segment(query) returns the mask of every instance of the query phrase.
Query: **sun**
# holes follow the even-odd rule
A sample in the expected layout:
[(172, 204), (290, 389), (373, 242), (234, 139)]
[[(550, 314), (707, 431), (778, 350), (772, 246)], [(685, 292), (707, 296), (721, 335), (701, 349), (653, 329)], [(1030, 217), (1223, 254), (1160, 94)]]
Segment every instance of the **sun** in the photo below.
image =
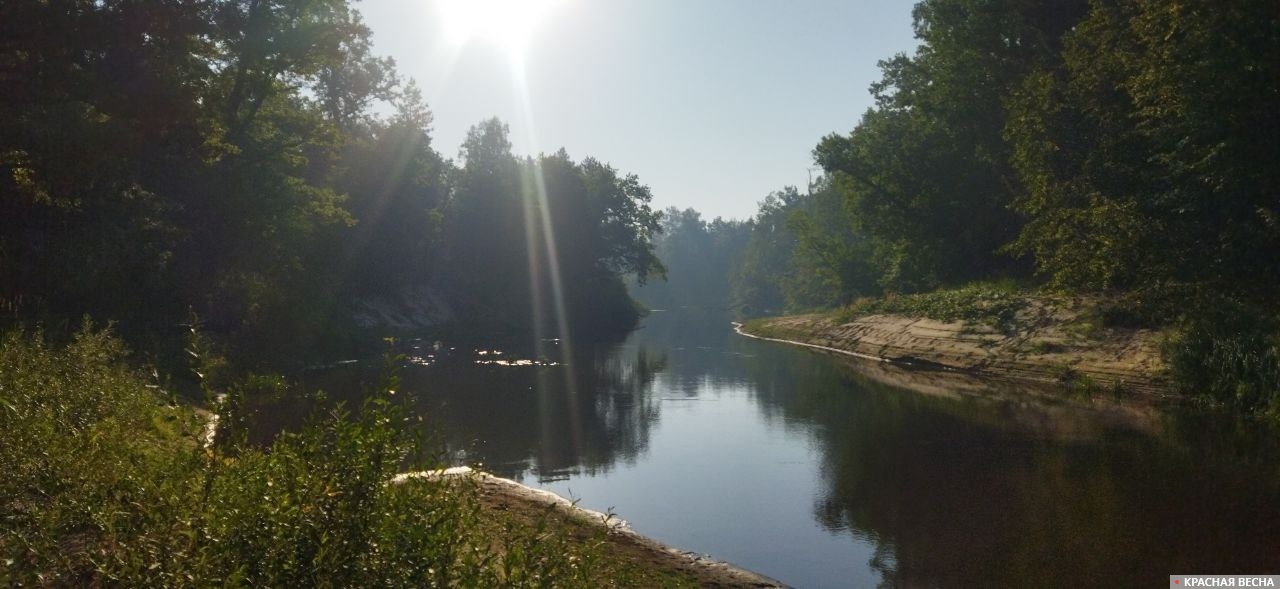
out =
[(486, 40), (502, 47), (515, 58), (521, 55), (538, 24), (561, 0), (438, 0), (438, 8), (446, 36), (456, 44), (463, 44), (476, 39)]

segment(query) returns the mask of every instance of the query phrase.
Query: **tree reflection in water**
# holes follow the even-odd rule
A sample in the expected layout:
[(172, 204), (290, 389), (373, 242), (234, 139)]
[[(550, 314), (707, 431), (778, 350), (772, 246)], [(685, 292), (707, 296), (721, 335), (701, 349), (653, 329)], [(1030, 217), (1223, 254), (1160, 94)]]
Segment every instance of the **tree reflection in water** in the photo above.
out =
[[(705, 472), (748, 464), (752, 470), (697, 479), (714, 488), (684, 491), (698, 496), (663, 497), (652, 510), (692, 509), (695, 504), (726, 516), (771, 522), (758, 541), (768, 544), (770, 532), (804, 539), (784, 559), (810, 553), (857, 555), (862, 570), (892, 586), (1061, 585), (1066, 578), (1123, 586), (1147, 583), (1178, 571), (1280, 571), (1280, 463), (1275, 429), (1252, 424), (1243, 427), (1189, 414), (1137, 421), (1064, 403), (1038, 401), (1017, 389), (998, 397), (957, 395), (960, 385), (877, 365), (844, 360), (733, 335), (723, 314), (695, 312), (655, 313), (623, 342), (576, 342), (573, 358), (547, 357), (553, 366), (481, 364), (478, 350), (502, 351), (501, 358), (538, 360), (528, 342), (453, 343), (403, 371), (403, 389), (416, 394), (421, 414), (438, 428), (458, 461), (476, 462), (501, 475), (547, 483), (571, 477), (582, 487), (591, 478), (605, 508), (625, 493), (610, 476), (637, 484), (633, 470), (649, 477), (689, 477), (644, 457), (660, 448), (700, 456), (697, 466), (669, 453), (661, 457)], [(733, 455), (701, 454), (708, 431), (737, 438), (744, 427), (763, 431), (764, 437), (740, 436), (807, 448), (812, 461), (799, 468), (773, 463), (777, 448), (726, 448)], [(812, 503), (811, 521), (778, 520), (750, 505), (733, 505), (734, 495), (745, 483), (797, 490), (791, 495), (762, 493), (757, 500)], [(358, 391), (368, 373), (346, 368), (316, 374), (315, 383), (330, 391)], [(747, 565), (803, 577), (809, 569), (767, 559), (777, 548), (757, 547)], [(723, 546), (747, 551), (742, 535), (753, 523), (699, 524), (707, 534), (734, 534)], [(812, 473), (813, 483), (742, 481), (734, 477), (792, 477)], [(632, 501), (626, 515), (644, 520), (646, 507)], [(908, 391), (885, 378), (916, 380)], [(664, 409), (674, 426), (657, 431)], [(648, 488), (671, 488), (671, 481), (648, 481)], [(817, 570), (808, 578), (819, 583), (832, 578)], [(277, 421), (301, 412), (277, 411)], [(649, 511), (647, 523), (666, 518)], [(690, 525), (690, 520), (675, 518), (670, 525)], [(848, 544), (826, 546), (833, 536)]]
[(1053, 404), (924, 395), (881, 384), (863, 375), (871, 367), (810, 355), (810, 359), (767, 355), (751, 367), (763, 410), (809, 424), (822, 447), (822, 476), (827, 489), (814, 503), (814, 517), (831, 531), (845, 531), (873, 540), (878, 548), (870, 566), (880, 572), (885, 584), (897, 586), (1054, 586), (1068, 579), (1118, 586), (1145, 584), (1180, 570), (1275, 570), (1280, 564), (1280, 488), (1274, 436), (1258, 436), (1259, 423), (1243, 429), (1253, 441), (1227, 437), (1235, 433), (1185, 425), (1202, 417), (1172, 415), (1155, 424), (1156, 436), (1121, 427), (1101, 427), (1099, 416)]

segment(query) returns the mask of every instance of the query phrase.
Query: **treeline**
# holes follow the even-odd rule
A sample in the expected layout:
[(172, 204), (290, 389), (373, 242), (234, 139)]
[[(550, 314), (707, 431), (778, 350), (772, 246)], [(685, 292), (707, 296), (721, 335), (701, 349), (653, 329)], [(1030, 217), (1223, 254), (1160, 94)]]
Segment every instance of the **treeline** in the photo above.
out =
[[(850, 134), (824, 137), (813, 154), (827, 174), (809, 197), (783, 191), (762, 203), (752, 240), (777, 244), (748, 255), (743, 268), (772, 267), (765, 275), (780, 276), (795, 268), (769, 259), (799, 235), (824, 234), (807, 242), (825, 262), (809, 273), (833, 284), (834, 303), (867, 293), (924, 291), (979, 280), (1010, 278), (1040, 281), (1062, 289), (1093, 292), (1168, 289), (1215, 291), (1262, 301), (1280, 288), (1280, 166), (1280, 22), (1274, 3), (1254, 0), (1180, 2), (1121, 0), (1026, 2), (1007, 0), (925, 0), (914, 7), (914, 27), (921, 44), (914, 55), (901, 54), (880, 62), (884, 77), (871, 88), (876, 102)], [(785, 298), (774, 293), (766, 298), (773, 306)], [(790, 309), (810, 303), (797, 297)], [(820, 215), (805, 211), (826, 206)]]
[(1055, 3), (1008, 0), (923, 0), (912, 12), (919, 49), (880, 62), (883, 78), (870, 88), (876, 101), (850, 133), (823, 137), (813, 155), (827, 174), (804, 195), (791, 188), (767, 197), (752, 223), (751, 238), (734, 273), (732, 301), (742, 315), (755, 316), (846, 304), (860, 297), (932, 291), (977, 282), (998, 282), (1086, 295), (1105, 301), (1104, 320), (1116, 326), (1174, 328), (1165, 355), (1185, 390), (1251, 409), (1280, 397), (1280, 106), (1280, 12), (1267, 0), (1069, 0)]
[(632, 291), (639, 302), (651, 309), (700, 308), (710, 310), (728, 310), (731, 298), (729, 275), (739, 262), (743, 249), (750, 238), (754, 225), (753, 221), (726, 220), (718, 217), (710, 221), (704, 220), (701, 213), (691, 208), (682, 210), (675, 207), (669, 207), (661, 213), (660, 232), (654, 237), (655, 251), (666, 271), (665, 280), (632, 285)]
[(462, 321), (516, 330), (556, 325), (556, 308), (568, 309), (570, 328), (629, 323), (637, 316), (619, 276), (661, 273), (650, 243), (659, 216), (649, 208), (649, 190), (636, 179), (590, 158), (576, 162), (563, 152), (532, 158), (514, 156), (503, 124), (493, 119), (474, 126), (455, 161), (441, 156), (430, 143), (431, 114), (416, 87), (399, 79), (391, 60), (371, 54), (369, 30), (346, 0), (176, 0), (172, 2), (8, 2), (0, 10), (0, 251), (0, 308), (5, 320), (77, 325), (82, 314), (118, 321), (118, 330), (142, 348), (154, 347), (193, 315), (242, 359), (256, 361), (298, 353), (348, 332), (349, 301), (406, 287), (429, 284), (443, 293)]
[(836, 306), (852, 297), (880, 292), (863, 286), (873, 281), (867, 241), (853, 230), (840, 193), (828, 178), (821, 178), (803, 193), (791, 186), (768, 195), (760, 204), (758, 215), (746, 221), (715, 219), (707, 222), (697, 210), (671, 207), (662, 212), (661, 231), (654, 239), (657, 256), (666, 269), (666, 279), (632, 287), (637, 300), (653, 309), (686, 308), (729, 310), (740, 316), (752, 317)]

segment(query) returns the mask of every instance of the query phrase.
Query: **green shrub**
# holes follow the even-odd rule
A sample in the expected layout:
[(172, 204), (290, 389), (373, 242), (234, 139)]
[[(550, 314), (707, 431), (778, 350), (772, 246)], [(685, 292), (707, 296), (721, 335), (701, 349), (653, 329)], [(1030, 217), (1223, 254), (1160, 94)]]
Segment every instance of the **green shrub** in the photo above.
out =
[(1190, 308), (1176, 335), (1166, 343), (1164, 351), (1177, 386), (1185, 393), (1244, 412), (1259, 412), (1280, 414), (1280, 329), (1275, 312), (1230, 299), (1221, 298), (1213, 301), (1197, 304)]
[(168, 407), (138, 377), (115, 363), (124, 351), (118, 340), (86, 326), (65, 347), (48, 346), (41, 334), (7, 333), (0, 342), (0, 473), (0, 549), (7, 566), (0, 570), (0, 584), (70, 584), (108, 578), (109, 561), (134, 552), (137, 544), (165, 544), (156, 534), (178, 517), (200, 460), (193, 442), (200, 425), (192, 413)]
[(1009, 282), (975, 283), (953, 289), (906, 295), (887, 295), (883, 297), (860, 299), (837, 311), (835, 317), (839, 322), (847, 322), (866, 315), (883, 313), (925, 317), (940, 321), (961, 321), (988, 325), (1002, 331), (1010, 331), (1015, 324), (1017, 312), (1026, 305), (1026, 298), (1020, 295), (1016, 285)]
[[(550, 512), (536, 526), (498, 525), (480, 509), (475, 480), (463, 476), (391, 483), (395, 473), (436, 467), (420, 425), (401, 401), (392, 371), (354, 412), (340, 406), (316, 417), (301, 432), (282, 434), (264, 451), (245, 444), (236, 410), (244, 394), (280, 393), (287, 385), (275, 377), (256, 377), (231, 390), (222, 406), (218, 443), (208, 447), (200, 442), (204, 423), (193, 411), (171, 406), (119, 361), (125, 350), (110, 334), (86, 326), (69, 345), (54, 348), (39, 335), (6, 334), (0, 342), (0, 472), (0, 585), (243, 586), (594, 586), (600, 584), (602, 530), (593, 527), (594, 541), (569, 541)], [(604, 579), (626, 579), (627, 570), (609, 571)]]

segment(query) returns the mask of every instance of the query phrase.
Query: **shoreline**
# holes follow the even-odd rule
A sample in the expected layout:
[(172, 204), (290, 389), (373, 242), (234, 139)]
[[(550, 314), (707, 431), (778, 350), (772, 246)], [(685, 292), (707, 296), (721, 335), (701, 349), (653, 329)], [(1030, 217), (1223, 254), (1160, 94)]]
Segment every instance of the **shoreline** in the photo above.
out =
[(1008, 333), (959, 321), (946, 322), (902, 315), (872, 314), (841, 323), (827, 315), (811, 314), (756, 319), (745, 323), (733, 322), (735, 333), (755, 339), (797, 346), (912, 370), (1021, 383), (1060, 392), (1076, 390), (1107, 392), (1148, 404), (1164, 404), (1182, 399), (1173, 393), (1158, 351), (1158, 335), (1152, 330), (1110, 330), (1097, 340), (1065, 337), (1063, 324), (1044, 320)]
[(550, 509), (564, 514), (568, 519), (592, 529), (604, 528), (605, 534), (605, 553), (609, 558), (630, 560), (643, 567), (687, 578), (704, 587), (745, 588), (784, 588), (786, 584), (766, 576), (704, 554), (699, 554), (662, 543), (632, 530), (626, 521), (616, 516), (580, 507), (576, 503), (553, 492), (528, 486), (513, 480), (463, 466), (437, 471), (404, 473), (394, 478), (392, 483), (403, 483), (414, 479), (458, 476), (471, 478), (476, 484), (482, 505), (487, 509), (502, 511), (522, 519), (535, 520)]

